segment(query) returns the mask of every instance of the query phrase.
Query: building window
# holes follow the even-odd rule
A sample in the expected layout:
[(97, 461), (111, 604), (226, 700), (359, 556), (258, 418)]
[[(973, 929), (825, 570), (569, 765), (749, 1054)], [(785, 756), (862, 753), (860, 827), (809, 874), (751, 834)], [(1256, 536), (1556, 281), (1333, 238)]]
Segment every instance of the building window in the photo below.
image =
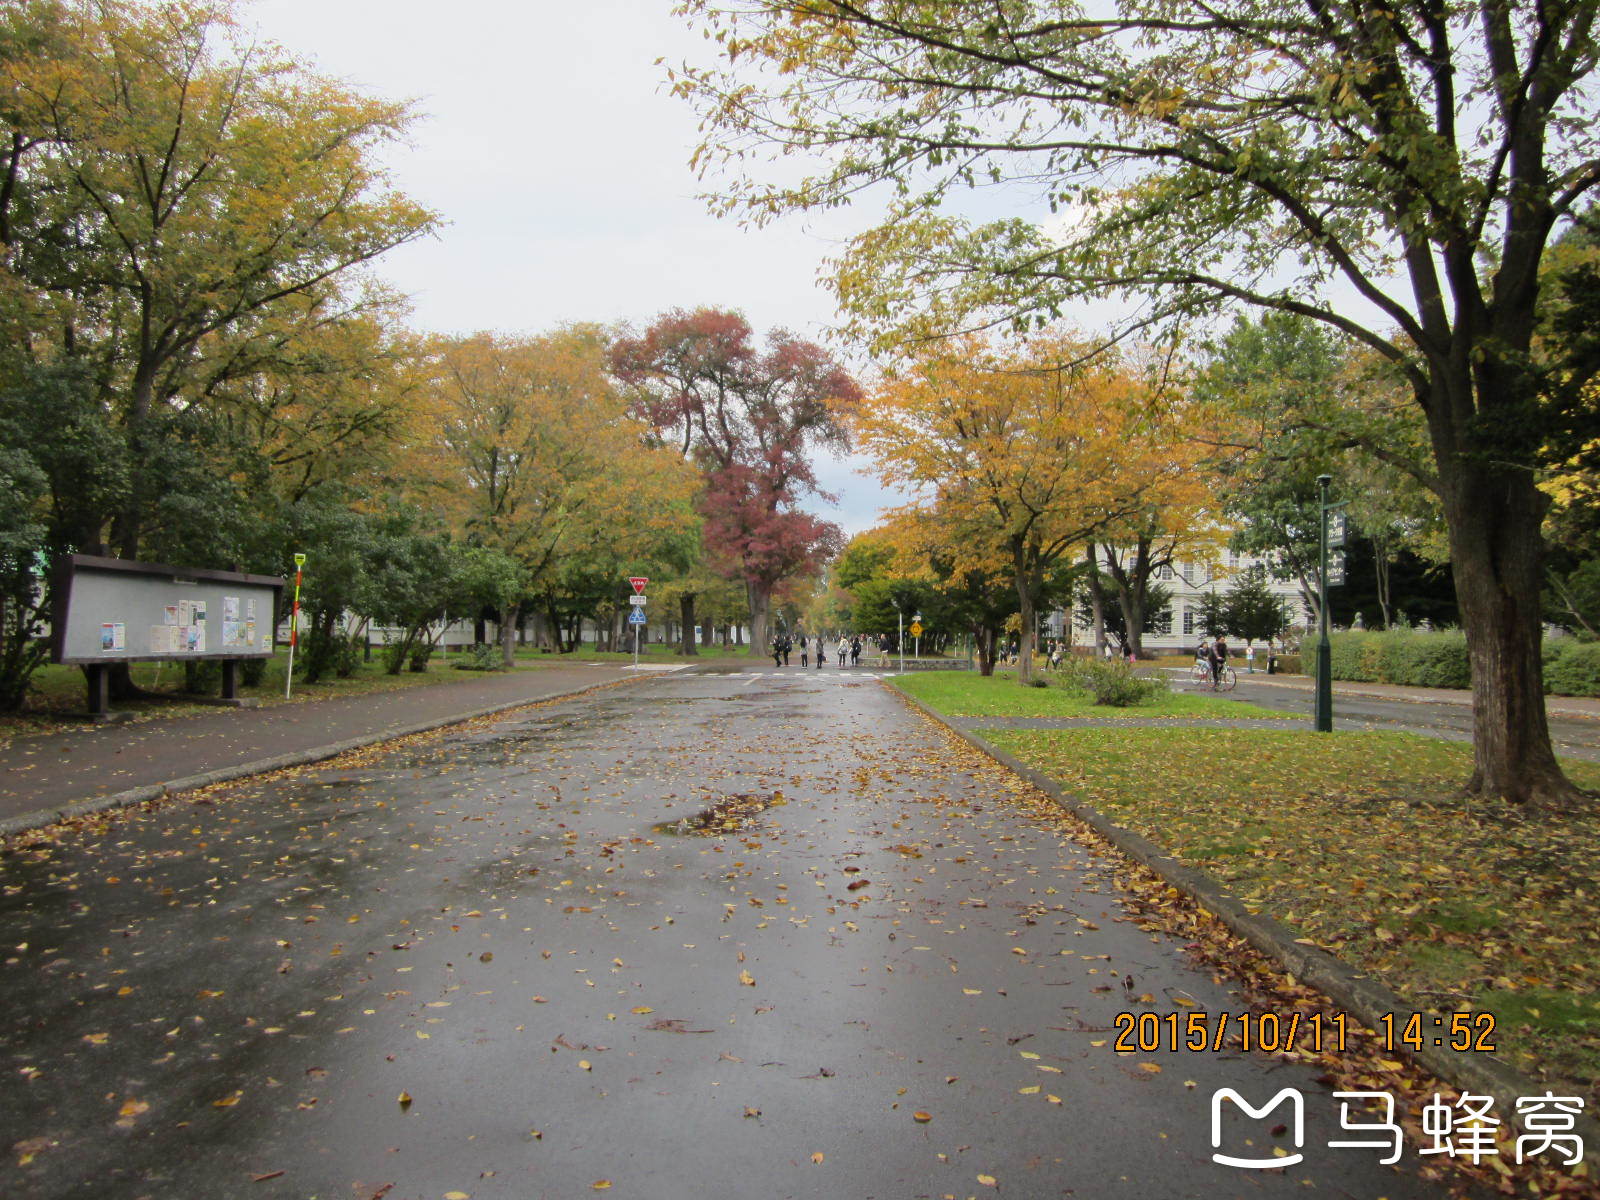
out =
[(1194, 625), (1195, 615), (1193, 610), (1187, 607), (1183, 610), (1182, 627), (1184, 636), (1192, 635), (1194, 632)]
[(1169, 580), (1173, 578), (1174, 572), (1171, 564), (1166, 564), (1158, 567), (1155, 574), (1158, 580)]

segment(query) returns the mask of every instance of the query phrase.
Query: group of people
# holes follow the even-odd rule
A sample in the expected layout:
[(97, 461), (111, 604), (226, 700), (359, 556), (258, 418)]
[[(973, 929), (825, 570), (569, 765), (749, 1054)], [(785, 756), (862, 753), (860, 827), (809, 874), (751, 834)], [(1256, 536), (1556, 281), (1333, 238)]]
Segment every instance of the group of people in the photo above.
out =
[(1205, 665), (1210, 669), (1213, 687), (1217, 686), (1220, 681), (1222, 672), (1228, 663), (1229, 651), (1224, 635), (1218, 634), (1213, 642), (1202, 638), (1196, 649), (1196, 662)]
[[(802, 667), (809, 667), (814, 657), (816, 668), (821, 668), (829, 655), (829, 642), (820, 635), (810, 639), (803, 633), (792, 639), (787, 633), (780, 632), (772, 639), (771, 650), (775, 665), (779, 667), (789, 665), (792, 652), (798, 647)], [(860, 634), (846, 636), (841, 634), (834, 645), (839, 667), (858, 665), (863, 649), (863, 643)]]

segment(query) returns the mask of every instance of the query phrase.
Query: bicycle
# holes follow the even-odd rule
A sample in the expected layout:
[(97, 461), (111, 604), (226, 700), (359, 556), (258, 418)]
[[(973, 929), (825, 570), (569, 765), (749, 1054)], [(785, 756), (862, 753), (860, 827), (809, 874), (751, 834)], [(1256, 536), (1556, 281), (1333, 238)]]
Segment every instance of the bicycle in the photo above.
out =
[(1191, 680), (1200, 687), (1210, 685), (1214, 691), (1232, 691), (1237, 685), (1237, 673), (1230, 667), (1224, 666), (1214, 682), (1210, 666), (1197, 661), (1191, 671)]

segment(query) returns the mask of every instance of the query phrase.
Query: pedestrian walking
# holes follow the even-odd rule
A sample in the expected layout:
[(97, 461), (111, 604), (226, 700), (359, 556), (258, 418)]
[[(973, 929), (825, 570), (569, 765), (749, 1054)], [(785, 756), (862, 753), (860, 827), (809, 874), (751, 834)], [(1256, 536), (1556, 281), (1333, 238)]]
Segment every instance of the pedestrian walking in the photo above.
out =
[(850, 645), (850, 652), (851, 666), (858, 666), (861, 652), (861, 641), (859, 635), (856, 635), (851, 638)]
[(799, 640), (801, 663), (803, 668), (808, 667), (808, 640), (806, 636), (802, 634)]
[(846, 662), (849, 650), (849, 644), (843, 635), (841, 635), (837, 644), (838, 664), (841, 668), (846, 667)]

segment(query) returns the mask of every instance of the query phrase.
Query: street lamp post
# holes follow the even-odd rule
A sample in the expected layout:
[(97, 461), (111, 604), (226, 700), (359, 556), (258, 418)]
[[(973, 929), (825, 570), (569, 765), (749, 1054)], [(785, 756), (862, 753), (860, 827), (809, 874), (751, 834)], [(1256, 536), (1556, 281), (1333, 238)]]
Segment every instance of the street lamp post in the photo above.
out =
[(1329, 486), (1333, 477), (1323, 473), (1317, 477), (1320, 496), (1319, 551), (1319, 636), (1316, 653), (1316, 681), (1314, 711), (1314, 730), (1320, 732), (1332, 732), (1331, 644), (1329, 634), (1328, 585), (1329, 561)]

